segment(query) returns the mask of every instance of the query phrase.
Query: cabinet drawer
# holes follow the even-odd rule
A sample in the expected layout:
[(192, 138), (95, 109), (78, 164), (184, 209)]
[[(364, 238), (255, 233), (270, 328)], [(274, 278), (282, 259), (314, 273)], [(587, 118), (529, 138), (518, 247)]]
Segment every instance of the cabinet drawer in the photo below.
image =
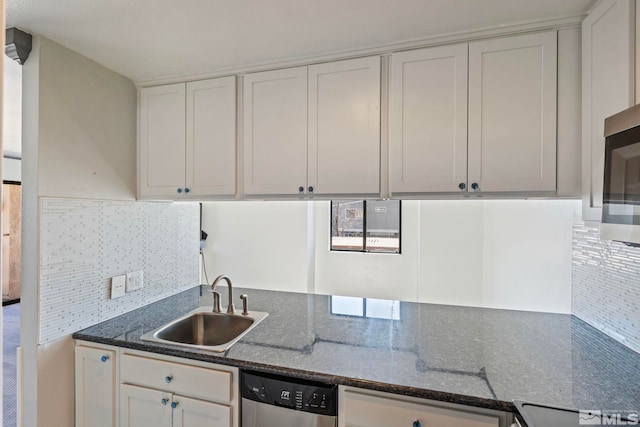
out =
[(444, 408), (405, 401), (401, 399), (374, 396), (355, 392), (345, 391), (343, 405), (340, 409), (344, 415), (344, 425), (351, 427), (365, 427), (412, 426), (414, 421), (419, 420), (422, 427), (458, 427), (463, 425), (467, 427), (499, 427), (500, 421), (497, 416), (493, 416)]
[(218, 370), (186, 365), (131, 355), (121, 355), (121, 383), (134, 384), (152, 388), (164, 390), (186, 396), (223, 402), (230, 402), (232, 398), (232, 373)]

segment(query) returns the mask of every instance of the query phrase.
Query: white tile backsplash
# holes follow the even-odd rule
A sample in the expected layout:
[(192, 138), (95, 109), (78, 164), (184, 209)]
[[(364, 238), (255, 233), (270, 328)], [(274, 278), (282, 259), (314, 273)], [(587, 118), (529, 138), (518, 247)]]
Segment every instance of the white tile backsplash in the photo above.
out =
[[(192, 287), (199, 284), (198, 267), (199, 239), (199, 206), (195, 203), (166, 203), (42, 198), (41, 203), (40, 232), (40, 343), (47, 343), (79, 330)], [(144, 288), (110, 301), (110, 277), (136, 270), (144, 270)]]
[(640, 248), (632, 248), (618, 242), (600, 240), (597, 226), (587, 225), (583, 222), (575, 221), (573, 232), (572, 313), (598, 329), (636, 351), (640, 353)]

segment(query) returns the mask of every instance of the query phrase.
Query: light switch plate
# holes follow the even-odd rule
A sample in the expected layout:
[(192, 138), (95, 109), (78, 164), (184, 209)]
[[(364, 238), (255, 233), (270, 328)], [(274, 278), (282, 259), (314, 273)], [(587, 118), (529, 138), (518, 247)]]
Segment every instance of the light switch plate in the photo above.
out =
[(125, 295), (126, 279), (125, 275), (116, 276), (112, 277), (111, 282), (111, 299), (121, 297)]
[(126, 274), (126, 293), (138, 290), (143, 288), (143, 270), (137, 270), (139, 271), (131, 272)]

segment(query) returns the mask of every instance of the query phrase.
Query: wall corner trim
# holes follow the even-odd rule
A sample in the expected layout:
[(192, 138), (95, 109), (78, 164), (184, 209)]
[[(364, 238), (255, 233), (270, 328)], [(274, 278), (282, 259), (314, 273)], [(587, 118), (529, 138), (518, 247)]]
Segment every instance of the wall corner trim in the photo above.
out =
[(12, 59), (17, 61), (19, 64), (24, 65), (32, 49), (32, 35), (13, 27), (6, 29), (5, 54)]

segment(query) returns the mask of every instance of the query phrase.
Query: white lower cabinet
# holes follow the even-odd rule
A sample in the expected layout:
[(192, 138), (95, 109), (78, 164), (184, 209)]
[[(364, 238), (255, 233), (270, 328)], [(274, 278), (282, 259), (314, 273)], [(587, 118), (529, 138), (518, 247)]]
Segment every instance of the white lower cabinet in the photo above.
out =
[(123, 383), (120, 387), (120, 426), (125, 427), (189, 427), (212, 426), (232, 426), (232, 408), (228, 406), (190, 398), (157, 390), (134, 386)]
[(120, 425), (130, 427), (172, 427), (173, 423), (171, 406), (172, 400), (171, 394), (162, 391), (123, 384), (120, 387)]
[(130, 350), (79, 341), (76, 346), (76, 427), (200, 427), (239, 427), (239, 372), (237, 368)]
[(348, 387), (340, 387), (339, 402), (339, 427), (412, 427), (416, 426), (427, 427), (507, 427), (511, 421), (509, 415), (502, 412), (422, 399)]
[(76, 427), (115, 427), (117, 423), (116, 409), (117, 371), (117, 349), (112, 347), (104, 346), (91, 347), (79, 344), (75, 349), (75, 361)]
[(137, 427), (156, 426), (179, 427), (194, 427), (206, 425), (210, 427), (238, 427), (238, 388), (237, 384), (238, 372), (235, 368), (186, 361), (135, 353), (120, 355), (120, 427)]

